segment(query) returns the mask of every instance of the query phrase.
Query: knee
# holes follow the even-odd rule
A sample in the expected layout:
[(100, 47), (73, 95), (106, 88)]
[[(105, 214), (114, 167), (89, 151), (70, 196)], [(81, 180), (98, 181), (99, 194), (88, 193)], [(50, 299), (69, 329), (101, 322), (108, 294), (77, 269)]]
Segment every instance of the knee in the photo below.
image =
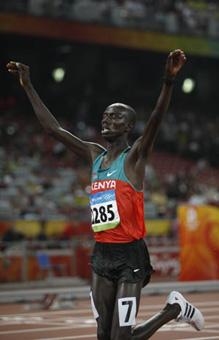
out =
[(110, 335), (110, 330), (107, 329), (107, 330), (100, 327), (98, 327), (97, 332), (97, 339), (100, 340), (111, 340)]
[(118, 327), (118, 329), (113, 331), (112, 329), (110, 340), (131, 340), (132, 337), (131, 332), (131, 328), (129, 327)]

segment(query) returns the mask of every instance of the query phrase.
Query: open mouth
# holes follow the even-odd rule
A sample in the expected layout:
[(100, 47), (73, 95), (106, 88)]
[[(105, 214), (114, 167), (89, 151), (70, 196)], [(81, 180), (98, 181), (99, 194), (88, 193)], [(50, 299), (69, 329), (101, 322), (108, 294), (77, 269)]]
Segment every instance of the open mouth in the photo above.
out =
[(110, 129), (106, 127), (103, 127), (101, 132), (104, 133), (106, 133), (110, 131)]

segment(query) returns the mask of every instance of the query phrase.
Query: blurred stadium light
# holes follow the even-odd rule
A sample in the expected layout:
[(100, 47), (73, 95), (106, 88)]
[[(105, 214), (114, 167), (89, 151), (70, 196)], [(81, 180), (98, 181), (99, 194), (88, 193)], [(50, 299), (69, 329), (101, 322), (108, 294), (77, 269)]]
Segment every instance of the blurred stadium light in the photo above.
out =
[(182, 89), (183, 92), (188, 94), (192, 92), (194, 90), (195, 86), (195, 82), (194, 80), (190, 78), (186, 78), (183, 82)]
[(65, 69), (61, 67), (57, 67), (59, 68), (55, 68), (52, 72), (53, 79), (57, 82), (62, 82), (65, 76)]

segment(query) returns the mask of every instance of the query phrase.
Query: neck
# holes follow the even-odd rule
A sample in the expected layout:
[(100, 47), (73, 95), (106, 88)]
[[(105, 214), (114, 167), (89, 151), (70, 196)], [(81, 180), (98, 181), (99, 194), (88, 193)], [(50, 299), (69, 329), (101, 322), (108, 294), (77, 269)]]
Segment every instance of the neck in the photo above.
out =
[(107, 147), (107, 158), (108, 160), (112, 159), (112, 160), (116, 158), (121, 152), (129, 146), (128, 141), (123, 139), (121, 140), (117, 139), (114, 141), (108, 141), (107, 144), (106, 149)]

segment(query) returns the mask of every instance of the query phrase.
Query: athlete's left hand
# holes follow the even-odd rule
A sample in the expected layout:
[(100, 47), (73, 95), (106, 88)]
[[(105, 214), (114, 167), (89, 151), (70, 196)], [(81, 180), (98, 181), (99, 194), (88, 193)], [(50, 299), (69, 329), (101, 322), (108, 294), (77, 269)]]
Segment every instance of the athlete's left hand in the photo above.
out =
[(165, 70), (165, 75), (169, 77), (175, 77), (185, 63), (186, 61), (186, 57), (183, 51), (179, 49), (172, 51), (168, 56), (167, 58)]

